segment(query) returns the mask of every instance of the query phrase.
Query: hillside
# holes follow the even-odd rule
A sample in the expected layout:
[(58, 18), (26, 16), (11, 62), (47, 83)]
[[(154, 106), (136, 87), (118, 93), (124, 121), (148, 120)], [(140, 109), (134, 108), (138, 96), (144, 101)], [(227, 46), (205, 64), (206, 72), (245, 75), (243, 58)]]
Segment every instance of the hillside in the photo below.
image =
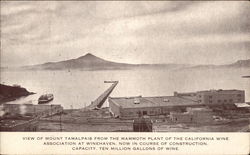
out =
[(35, 94), (26, 90), (26, 89), (19, 86), (11, 86), (0, 84), (0, 103), (7, 101), (13, 100), (20, 97), (25, 96), (29, 96), (27, 95)]

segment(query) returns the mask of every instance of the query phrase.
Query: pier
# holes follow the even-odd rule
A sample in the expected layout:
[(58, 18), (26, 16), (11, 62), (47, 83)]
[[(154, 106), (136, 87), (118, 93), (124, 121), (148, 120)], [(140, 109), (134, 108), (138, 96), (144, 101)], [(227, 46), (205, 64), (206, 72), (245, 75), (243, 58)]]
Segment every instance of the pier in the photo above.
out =
[(91, 110), (96, 109), (96, 110), (100, 109), (108, 97), (114, 89), (118, 83), (120, 81), (104, 81), (104, 83), (111, 83), (113, 84), (96, 99), (97, 100), (92, 101), (90, 105), (86, 107), (85, 108), (85, 109), (89, 109)]

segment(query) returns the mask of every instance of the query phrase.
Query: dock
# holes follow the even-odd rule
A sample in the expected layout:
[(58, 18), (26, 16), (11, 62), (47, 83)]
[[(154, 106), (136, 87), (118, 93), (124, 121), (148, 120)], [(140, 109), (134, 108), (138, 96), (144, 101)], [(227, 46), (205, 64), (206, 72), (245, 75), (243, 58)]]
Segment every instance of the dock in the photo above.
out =
[(84, 109), (88, 109), (91, 110), (96, 109), (96, 110), (100, 109), (108, 97), (112, 92), (118, 83), (120, 81), (104, 81), (104, 83), (111, 83), (113, 84), (96, 99), (97, 100), (92, 101), (90, 105), (84, 108)]

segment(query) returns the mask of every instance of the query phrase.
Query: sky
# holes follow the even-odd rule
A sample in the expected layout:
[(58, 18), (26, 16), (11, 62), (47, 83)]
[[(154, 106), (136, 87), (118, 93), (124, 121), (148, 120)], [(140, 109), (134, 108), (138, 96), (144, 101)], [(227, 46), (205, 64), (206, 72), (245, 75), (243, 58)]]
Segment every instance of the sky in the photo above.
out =
[(87, 53), (91, 53), (97, 56), (111, 61), (129, 63), (167, 63), (190, 64), (223, 64), (232, 63), (241, 59), (250, 59), (250, 6), (248, 1), (210, 1), (191, 1), (187, 2), (183, 1), (135, 1), (94, 1), (90, 2), (86, 1), (75, 1), (71, 2), (67, 1), (1, 1), (1, 66), (17, 66), (38, 64), (42, 63), (60, 61), (80, 57)]

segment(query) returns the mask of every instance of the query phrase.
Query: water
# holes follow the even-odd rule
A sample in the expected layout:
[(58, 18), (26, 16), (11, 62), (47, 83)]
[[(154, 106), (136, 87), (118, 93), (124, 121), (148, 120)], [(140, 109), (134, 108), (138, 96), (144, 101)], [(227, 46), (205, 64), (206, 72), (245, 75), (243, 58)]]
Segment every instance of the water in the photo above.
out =
[[(217, 69), (215, 70), (207, 69), (205, 70), (158, 70), (123, 70), (101, 71), (7, 71), (1, 72), (1, 83), (9, 85), (18, 84), (24, 87), (29, 91), (35, 92), (37, 94), (22, 98), (9, 102), (21, 104), (27, 102), (37, 104), (37, 100), (41, 94), (49, 93), (53, 93), (55, 98), (51, 103), (54, 104), (60, 104), (65, 108), (82, 108), (94, 100), (112, 84), (104, 83), (105, 80), (118, 80), (119, 83), (112, 93), (111, 97), (130, 96), (136, 96), (140, 95), (145, 96), (150, 96), (173, 95), (173, 91), (184, 92), (211, 89), (240, 89), (245, 90), (246, 101), (250, 101), (250, 78), (241, 78), (241, 76), (250, 74), (249, 69)], [(106, 102), (103, 106), (107, 106)]]

